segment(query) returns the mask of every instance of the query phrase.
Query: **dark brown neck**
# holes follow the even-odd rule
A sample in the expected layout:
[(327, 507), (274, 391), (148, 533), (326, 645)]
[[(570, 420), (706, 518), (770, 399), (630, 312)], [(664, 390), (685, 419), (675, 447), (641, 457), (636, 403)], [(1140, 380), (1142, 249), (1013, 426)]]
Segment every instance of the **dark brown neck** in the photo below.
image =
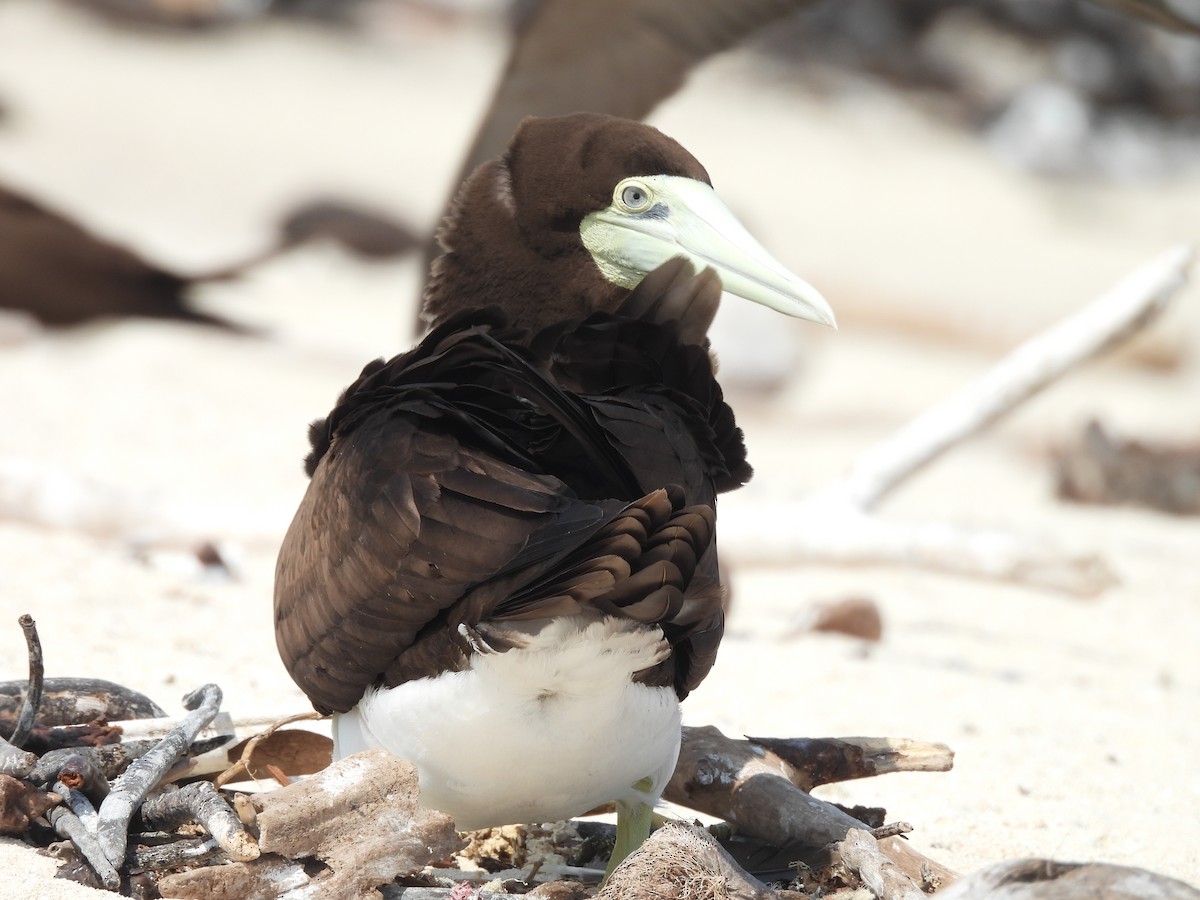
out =
[(459, 193), (438, 237), (446, 252), (435, 261), (422, 303), (422, 318), (429, 328), (466, 309), (496, 305), (505, 309), (513, 323), (533, 331), (598, 310), (614, 310), (629, 292), (605, 280), (581, 242), (577, 222), (564, 224), (562, 229), (538, 236), (536, 245), (522, 232), (514, 213), (504, 163), (492, 162), (477, 169)]

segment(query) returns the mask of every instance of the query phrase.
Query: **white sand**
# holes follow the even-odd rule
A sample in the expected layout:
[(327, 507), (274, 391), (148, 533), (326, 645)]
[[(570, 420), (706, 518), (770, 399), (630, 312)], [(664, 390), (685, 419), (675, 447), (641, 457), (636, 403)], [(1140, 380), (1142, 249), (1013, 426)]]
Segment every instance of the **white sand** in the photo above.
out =
[[(1118, 428), (1161, 437), (1200, 437), (1200, 376), (1195, 361), (1198, 292), (1193, 287), (1158, 333), (1182, 346), (1190, 364), (1176, 373), (1093, 366), (920, 476), (885, 508), (886, 515), (995, 525), (1103, 552), (1124, 582), (1095, 601), (902, 569), (735, 569), (737, 603), (718, 669), (686, 705), (686, 718), (738, 735), (905, 735), (948, 742), (958, 754), (950, 774), (890, 776), (821, 792), (833, 800), (874, 804), (915, 825), (914, 846), (961, 871), (1024, 854), (1135, 864), (1200, 883), (1200, 525), (1144, 512), (1072, 508), (1053, 502), (1044, 451), (1097, 413)], [(414, 262), (366, 269), (322, 248), (277, 263), (241, 284), (208, 290), (209, 306), (271, 329), (265, 342), (153, 322), (94, 328), (0, 347), (0, 501), (21, 466), (104, 487), (110, 498), (91, 513), (101, 533), (34, 523), (47, 517), (9, 500), (0, 527), (0, 660), (5, 677), (22, 677), (25, 651), (14, 618), (27, 610), (38, 619), (49, 674), (113, 678), (173, 707), (188, 689), (215, 679), (234, 715), (306, 708), (274, 653), (270, 597), (275, 548), (301, 492), (305, 423), (323, 413), (365, 360), (401, 349), (417, 274)], [(768, 317), (771, 332), (790, 334), (804, 364), (774, 400), (734, 393), (759, 478), (729, 504), (797, 495), (838, 475), (854, 454), (985, 367), (994, 354), (872, 330), (863, 311), (883, 297), (896, 311), (987, 322), (999, 335), (1022, 334), (1080, 304), (1174, 238), (1200, 239), (1200, 176), (1170, 186), (1131, 188), (1047, 185), (996, 166), (968, 136), (943, 131), (903, 108), (862, 96), (837, 107), (749, 78), (736, 57), (706, 70), (654, 120), (703, 159), (724, 197), (777, 254), (823, 289), (844, 320), (839, 335)], [(371, 42), (278, 23), (220, 37), (178, 38), (121, 33), (39, 0), (0, 4), (0, 90), (16, 115), (0, 136), (0, 179), (21, 184), (165, 261), (188, 268), (223, 262), (266, 243), (274, 214), (313, 190), (341, 189), (431, 220), (503, 50), (493, 34), (433, 30)], [(837, 636), (782, 637), (795, 610), (848, 592), (874, 597), (885, 614), (885, 641), (870, 651)], [(11, 841), (0, 841), (0, 897), (77, 897), (82, 889), (49, 880), (52, 864)], [(205, 580), (179, 551), (131, 552), (129, 539), (179, 531), (218, 540), (238, 570), (236, 581)], [(725, 344), (726, 373), (738, 376), (737, 354)]]

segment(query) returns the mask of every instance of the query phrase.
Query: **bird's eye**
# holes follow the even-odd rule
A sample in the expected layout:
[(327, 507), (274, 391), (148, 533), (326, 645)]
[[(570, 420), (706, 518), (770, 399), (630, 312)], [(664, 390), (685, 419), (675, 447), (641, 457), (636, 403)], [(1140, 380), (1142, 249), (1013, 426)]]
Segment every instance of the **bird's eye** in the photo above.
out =
[(650, 191), (645, 185), (639, 182), (630, 181), (618, 186), (616, 194), (620, 205), (629, 212), (640, 212), (649, 208), (652, 202)]

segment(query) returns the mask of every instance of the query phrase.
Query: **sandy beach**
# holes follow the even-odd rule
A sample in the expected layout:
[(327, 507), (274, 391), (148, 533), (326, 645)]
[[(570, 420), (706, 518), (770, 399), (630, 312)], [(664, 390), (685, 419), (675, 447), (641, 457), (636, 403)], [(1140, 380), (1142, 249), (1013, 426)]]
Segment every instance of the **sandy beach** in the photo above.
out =
[[(686, 723), (719, 725), (728, 735), (909, 737), (948, 743), (957, 754), (951, 773), (893, 775), (819, 790), (825, 799), (887, 807), (889, 819), (913, 823), (912, 845), (960, 872), (1023, 855), (1132, 864), (1200, 885), (1200, 524), (1144, 510), (1071, 506), (1054, 499), (1050, 454), (1097, 416), (1119, 433), (1160, 440), (1200, 440), (1200, 289), (1192, 284), (1139, 344), (1166, 365), (1146, 366), (1129, 354), (1085, 367), (907, 483), (879, 512), (890, 519), (994, 527), (1101, 556), (1121, 582), (1093, 598), (903, 567), (761, 566), (727, 553), (736, 599), (717, 669), (684, 705)], [(416, 258), (368, 266), (329, 246), (298, 250), (233, 283), (205, 287), (199, 305), (263, 330), (257, 338), (180, 325), (130, 321), (51, 333), (0, 320), (0, 679), (24, 678), (25, 650), (16, 616), (29, 611), (41, 630), (47, 674), (107, 678), (144, 692), (173, 712), (187, 690), (214, 680), (233, 715), (300, 713), (309, 706), (277, 658), (270, 615), (275, 552), (304, 488), (305, 430), (369, 359), (406, 349), (420, 275)], [(1040, 180), (997, 163), (973, 137), (867, 88), (831, 103), (735, 53), (705, 67), (650, 120), (702, 159), (724, 199), (778, 257), (821, 289), (841, 318), (837, 334), (726, 303), (714, 341), (757, 474), (750, 487), (723, 500), (723, 511), (801, 497), (840, 476), (858, 454), (989, 366), (1006, 348), (1075, 309), (1176, 240), (1200, 241), (1200, 169), (1170, 182), (1122, 185)], [(270, 243), (274, 220), (290, 204), (317, 193), (341, 193), (396, 211), (424, 229), (435, 219), (504, 53), (503, 33), (478, 24), (455, 28), (422, 20), (369, 37), (280, 20), (202, 36), (121, 31), (56, 3), (12, 0), (0, 6), (0, 89), (12, 118), (0, 131), (0, 178), (185, 272), (248, 256)], [(12, 839), (0, 839), (0, 897), (95, 897), (94, 891), (52, 879), (55, 864)], [(798, 628), (812, 604), (847, 596), (871, 597), (884, 615), (884, 639), (876, 645)], [(204, 540), (216, 544), (233, 574), (206, 573), (192, 552)], [(763, 354), (792, 361), (784, 381), (768, 391), (757, 368)], [(904, 323), (945, 323), (923, 336)]]

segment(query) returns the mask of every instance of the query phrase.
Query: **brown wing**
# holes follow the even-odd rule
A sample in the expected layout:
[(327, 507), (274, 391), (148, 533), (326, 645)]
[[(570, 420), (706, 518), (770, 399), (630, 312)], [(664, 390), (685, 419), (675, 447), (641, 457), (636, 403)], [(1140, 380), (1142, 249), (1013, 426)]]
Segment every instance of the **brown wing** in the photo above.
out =
[[(277, 643), (286, 668), (319, 710), (345, 712), (414, 640), (420, 631), (474, 586), (507, 568), (538, 535), (557, 535), (562, 542), (603, 520), (601, 507), (572, 500), (556, 478), (528, 473), (464, 449), (454, 438), (422, 431), (406, 420), (383, 417), (358, 428), (346, 442), (335, 442), (318, 467), (281, 547), (276, 573), (275, 610)], [(552, 558), (559, 547), (549, 538), (540, 547), (543, 560)]]
[[(469, 313), (440, 327), (408, 355), (369, 365), (327, 418), (314, 425), (308, 467), (313, 479), (281, 548), (276, 579), (277, 643), (288, 670), (320, 710), (348, 710), (377, 679), (390, 684), (465, 666), (477, 625), (594, 610), (661, 626), (675, 653), (644, 678), (686, 694), (710, 669), (723, 626), (713, 531), (712, 501), (718, 486), (744, 466), (744, 448), (715, 384), (705, 349), (679, 345), (676, 327), (600, 314), (566, 329), (555, 349), (556, 365), (579, 365), (579, 379), (602, 393), (580, 394), (549, 377), (495, 310)], [(696, 299), (689, 294), (680, 303), (652, 308), (691, 310)]]
[(463, 175), (504, 151), (519, 121), (527, 115), (559, 115), (581, 111), (598, 112), (639, 120), (682, 85), (689, 70), (713, 54), (729, 49), (759, 29), (800, 8), (812, 5), (813, 0), (541, 0), (521, 23), (504, 72), (463, 167)]

